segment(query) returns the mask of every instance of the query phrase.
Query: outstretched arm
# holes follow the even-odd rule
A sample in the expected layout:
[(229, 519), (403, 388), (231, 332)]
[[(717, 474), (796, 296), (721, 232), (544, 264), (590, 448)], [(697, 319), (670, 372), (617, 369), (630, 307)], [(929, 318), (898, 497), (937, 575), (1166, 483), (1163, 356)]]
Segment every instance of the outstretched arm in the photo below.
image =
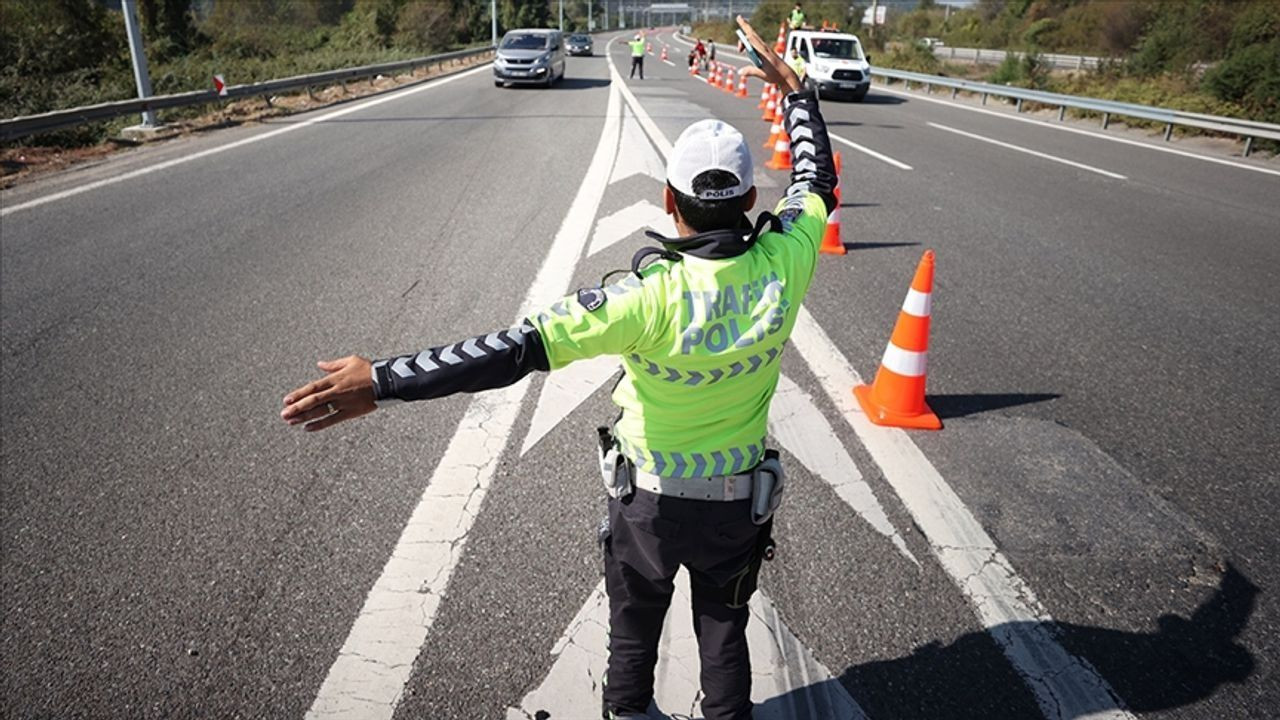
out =
[(282, 418), (291, 425), (304, 424), (307, 431), (321, 430), (340, 422), (362, 416), (387, 403), (437, 398), (460, 392), (475, 392), (503, 387), (514, 383), (534, 370), (549, 370), (547, 356), (537, 330), (527, 320), (519, 326), (412, 354), (397, 356), (372, 362), (357, 356), (318, 363), (319, 368), (327, 373), (325, 377), (297, 389), (285, 396)]

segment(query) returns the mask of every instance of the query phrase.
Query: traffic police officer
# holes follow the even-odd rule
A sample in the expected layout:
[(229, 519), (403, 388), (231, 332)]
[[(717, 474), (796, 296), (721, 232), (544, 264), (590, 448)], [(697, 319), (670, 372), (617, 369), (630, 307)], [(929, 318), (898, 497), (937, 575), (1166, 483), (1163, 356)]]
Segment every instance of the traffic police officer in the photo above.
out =
[(741, 134), (721, 121), (707, 120), (693, 124), (677, 139), (668, 163), (664, 203), (680, 234), (675, 239), (649, 233), (662, 247), (641, 250), (624, 279), (606, 286), (581, 289), (513, 327), (461, 342), (373, 362), (354, 356), (319, 365), (328, 375), (285, 396), (284, 420), (316, 430), (368, 413), (385, 403), (426, 399), (508, 386), (534, 370), (549, 371), (598, 355), (619, 355), (625, 372), (612, 397), (623, 413), (612, 427), (600, 428), (601, 464), (610, 498), (607, 530), (601, 533), (610, 610), (609, 657), (603, 700), (605, 718), (642, 718), (651, 704), (659, 638), (679, 566), (688, 568), (701, 664), (702, 711), (708, 720), (744, 720), (751, 717), (749, 658), (745, 632), (760, 563), (770, 542), (769, 531), (783, 481), (776, 455), (764, 448), (768, 410), (778, 381), (781, 353), (813, 275), (828, 213), (835, 207), (835, 176), (828, 136), (814, 96), (803, 91), (795, 74), (741, 18), (737, 19), (765, 65), (743, 70), (789, 90), (782, 107), (794, 157), (791, 182), (775, 214), (765, 212), (753, 224), (745, 216), (757, 199), (751, 154)]
[(629, 77), (634, 79), (637, 69), (639, 70), (640, 79), (644, 80), (644, 72), (643, 68), (645, 49), (645, 42), (641, 33), (637, 33), (632, 41), (628, 43), (631, 54), (631, 65)]

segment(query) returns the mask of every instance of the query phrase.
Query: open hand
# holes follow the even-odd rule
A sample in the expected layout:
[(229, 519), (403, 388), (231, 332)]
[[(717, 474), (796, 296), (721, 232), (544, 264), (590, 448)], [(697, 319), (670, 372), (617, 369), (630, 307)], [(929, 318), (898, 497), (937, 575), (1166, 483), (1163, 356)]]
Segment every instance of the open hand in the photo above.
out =
[(804, 88), (801, 80), (792, 68), (788, 66), (756, 32), (740, 14), (736, 19), (738, 24), (763, 62), (763, 68), (757, 68), (754, 64), (743, 67), (739, 75), (760, 78), (781, 88), (787, 93), (800, 91)]
[(318, 368), (328, 374), (324, 377), (299, 388), (285, 396), (283, 400), (285, 407), (281, 414), (282, 419), (291, 425), (306, 423), (304, 429), (308, 431), (321, 430), (343, 421), (352, 419), (369, 413), (376, 409), (370, 361), (353, 355), (341, 359), (316, 363)]

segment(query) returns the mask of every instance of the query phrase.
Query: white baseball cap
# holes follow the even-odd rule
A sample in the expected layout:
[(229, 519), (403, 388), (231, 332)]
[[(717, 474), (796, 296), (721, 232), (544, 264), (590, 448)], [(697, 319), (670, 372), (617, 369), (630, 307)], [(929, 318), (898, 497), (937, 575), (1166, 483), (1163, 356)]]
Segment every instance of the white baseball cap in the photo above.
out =
[[(681, 133), (675, 144), (667, 166), (667, 180), (673, 188), (683, 194), (705, 200), (720, 200), (743, 196), (753, 187), (753, 167), (751, 153), (742, 134), (732, 126), (718, 120), (706, 119), (692, 124)], [(721, 189), (705, 189), (698, 194), (693, 191), (693, 180), (708, 170), (723, 170), (738, 178), (737, 184)]]

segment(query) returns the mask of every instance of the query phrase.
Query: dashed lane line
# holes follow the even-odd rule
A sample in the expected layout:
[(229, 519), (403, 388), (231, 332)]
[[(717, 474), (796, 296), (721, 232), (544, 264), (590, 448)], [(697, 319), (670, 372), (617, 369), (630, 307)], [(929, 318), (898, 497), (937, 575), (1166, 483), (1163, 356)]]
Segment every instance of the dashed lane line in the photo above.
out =
[(912, 166), (902, 162), (835, 134), (829, 132), (829, 137), (834, 140), (876, 159), (903, 170), (913, 170)]
[(1227, 166), (1276, 176), (1280, 176), (1280, 171), (1225, 159), (1135, 140), (1114, 135), (1109, 135), (1064, 125), (1034, 119), (928, 96), (920, 93), (897, 90), (881, 84), (877, 84), (873, 86), (876, 91), (978, 113), (1013, 121), (1022, 122), (1059, 131), (1067, 132), (1106, 141), (1113, 142)]
[(487, 63), (475, 68), (391, 93), (332, 112), (316, 116), (281, 128), (187, 155), (54, 193), (8, 207), (0, 208), (0, 217), (78, 195), (89, 191), (153, 173), (247, 145), (259, 142), (339, 117), (343, 116), (427, 90), (467, 77), (488, 69), (491, 64)]
[(1126, 176), (1089, 165), (1035, 150), (932, 122), (927, 122), (928, 126), (958, 135), (1055, 162), (1091, 172), (1115, 179), (1124, 180), (1128, 179)]
[[(530, 384), (527, 379), (503, 389), (474, 396), (382, 572), (370, 592), (306, 716), (310, 720), (335, 717), (368, 720), (390, 720), (394, 714), (464, 547), (473, 523), (479, 513), (497, 465), (506, 448)], [(567, 291), (600, 205), (617, 152), (620, 124), (619, 76), (613, 70), (603, 130), (581, 185), (521, 306), (517, 322)]]
[[(1036, 699), (1043, 714), (1053, 720), (1075, 718), (1134, 720), (1116, 693), (1089, 663), (1068, 653), (1056, 639), (1052, 618), (967, 507), (905, 431), (872, 425), (853, 400), (852, 387), (861, 382), (854, 368), (802, 305), (790, 340), (810, 367), (825, 391), (859, 438), (928, 541), (940, 564), (971, 604), (977, 616)], [(670, 157), (671, 145), (630, 92), (623, 88), (623, 96), (664, 157)]]
[[(988, 115), (1009, 120), (1021, 122), (1098, 139), (1232, 167), (1276, 176), (1280, 176), (1280, 171), (1255, 165), (1214, 157), (1179, 149), (1073, 127), (1044, 121), (928, 96), (922, 93), (905, 91), (891, 88), (882, 83), (877, 83), (872, 86), (876, 91)], [(672, 39), (689, 47), (694, 46), (673, 32)], [(725, 51), (719, 53), (745, 61), (746, 57)]]

